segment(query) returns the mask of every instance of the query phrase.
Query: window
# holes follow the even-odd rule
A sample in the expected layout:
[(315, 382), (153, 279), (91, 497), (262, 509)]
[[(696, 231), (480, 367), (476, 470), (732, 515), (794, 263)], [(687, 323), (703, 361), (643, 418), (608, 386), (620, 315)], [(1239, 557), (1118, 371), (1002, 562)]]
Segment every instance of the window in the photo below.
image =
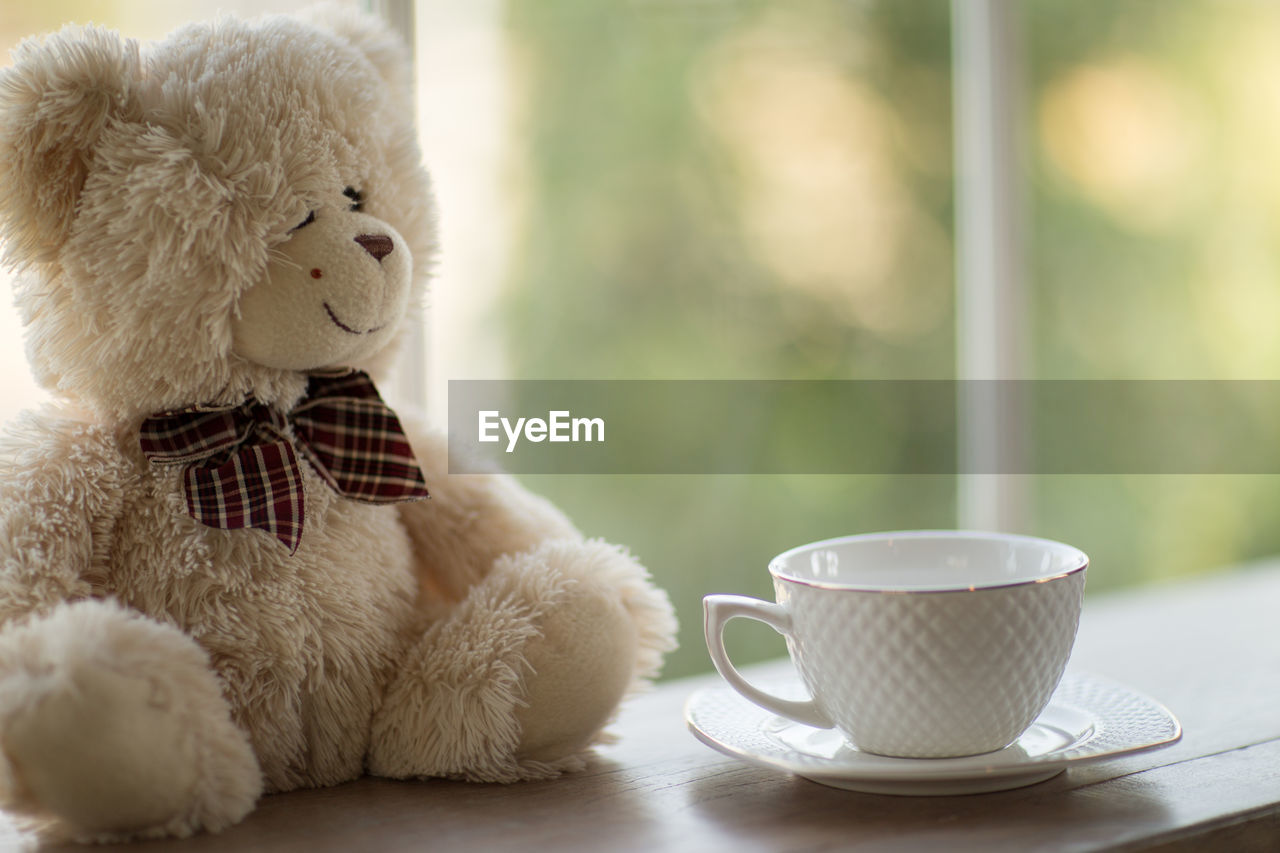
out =
[[(449, 378), (949, 379), (965, 369), (956, 356), (971, 290), (955, 295), (955, 236), (974, 224), (955, 196), (952, 47), (964, 23), (945, 0), (622, 0), (606, 4), (570, 0), (418, 0), (415, 7), (421, 141), (439, 193), (443, 250), (427, 338), (427, 398), (441, 424)], [(1012, 27), (1022, 58), (995, 81), (1015, 84), (1001, 102), (1022, 145), (1020, 165), (986, 175), (1019, 186), (1024, 348), (1006, 375), (1071, 379), (1269, 378), (1280, 369), (1280, 336), (1271, 331), (1280, 295), (1280, 122), (1277, 101), (1280, 7), (1199, 0), (1027, 0)], [(598, 476), (525, 477), (569, 512), (586, 532), (630, 545), (672, 595), (683, 618), (683, 648), (666, 670), (671, 676), (705, 669), (697, 599), (710, 590), (767, 595), (766, 558), (803, 541), (860, 531), (957, 525), (957, 479), (952, 476)], [(1280, 496), (1274, 476), (1020, 476), (1024, 531), (1072, 542), (1092, 555), (1090, 592), (1211, 569), (1280, 550)], [(120, 0), (107, 23), (138, 37), (152, 38), (225, 2), (164, 6)], [(8, 418), (31, 397), (14, 318), (0, 311), (0, 417)], [(3, 13), (4, 42), (97, 12), (96, 4), (64, 3)], [(778, 654), (775, 637), (740, 637), (735, 659)], [(896, 437), (849, 426), (868, 446), (892, 447)], [(252, 11), (295, 5), (254, 1)], [(965, 1), (965, 10), (1009, 6)]]

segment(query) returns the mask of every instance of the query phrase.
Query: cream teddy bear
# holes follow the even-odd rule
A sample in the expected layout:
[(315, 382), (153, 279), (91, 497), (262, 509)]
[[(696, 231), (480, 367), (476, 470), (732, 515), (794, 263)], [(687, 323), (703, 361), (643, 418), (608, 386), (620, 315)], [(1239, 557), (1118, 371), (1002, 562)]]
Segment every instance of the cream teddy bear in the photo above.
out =
[(395, 341), (412, 318), (436, 245), (430, 190), (414, 137), (407, 64), (395, 38), (359, 14), (330, 10), (305, 19), (282, 17), (195, 24), (145, 48), (103, 29), (73, 27), (21, 45), (0, 80), (0, 223), (36, 376), (61, 402), (10, 426), (0, 453), (0, 795), (7, 810), (55, 820), (81, 838), (98, 840), (215, 831), (243, 819), (261, 793), (340, 783), (367, 773), (396, 778), (440, 776), (482, 781), (541, 780), (578, 767), (623, 697), (655, 675), (676, 627), (669, 602), (623, 549), (584, 539), (556, 509), (501, 476), (448, 476), (444, 441), (387, 409), (368, 378), (384, 376)]

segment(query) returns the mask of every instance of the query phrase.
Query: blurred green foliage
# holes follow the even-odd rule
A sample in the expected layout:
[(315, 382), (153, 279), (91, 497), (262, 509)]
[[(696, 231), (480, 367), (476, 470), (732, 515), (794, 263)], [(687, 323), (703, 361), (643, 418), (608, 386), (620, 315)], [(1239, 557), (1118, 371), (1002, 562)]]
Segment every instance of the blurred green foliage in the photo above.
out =
[[(1272, 379), (1280, 374), (1280, 339), (1272, 330), (1280, 308), (1280, 119), (1274, 93), (1280, 69), (1280, 8), (1273, 4), (1143, 0), (1032, 0), (1024, 8), (1027, 78), (1025, 103), (1031, 251), (1029, 270), (1034, 302), (1035, 376), (1053, 378)], [(1203, 572), (1280, 552), (1280, 480), (1272, 476), (1138, 476), (1038, 477), (1035, 484), (1037, 532), (1076, 543), (1092, 554), (1091, 592)]]

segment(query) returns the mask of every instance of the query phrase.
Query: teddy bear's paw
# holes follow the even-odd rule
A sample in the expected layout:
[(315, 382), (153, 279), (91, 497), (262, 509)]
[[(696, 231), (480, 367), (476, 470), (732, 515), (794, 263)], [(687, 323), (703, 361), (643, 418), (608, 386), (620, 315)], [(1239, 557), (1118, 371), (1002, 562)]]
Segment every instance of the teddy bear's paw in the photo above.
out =
[(621, 550), (598, 542), (560, 540), (498, 560), (489, 576), (443, 621), (433, 626), (411, 653), (374, 722), (368, 768), (372, 773), (401, 778), (415, 776), (453, 776), (478, 781), (511, 781), (552, 777), (583, 766), (583, 751), (594, 742), (624, 696), (657, 673), (662, 654), (673, 646), (675, 620), (665, 596), (650, 585), (645, 571)]
[(647, 572), (622, 549), (596, 540), (585, 542), (566, 541), (546, 543), (525, 555), (527, 571), (539, 564), (573, 582), (556, 606), (541, 615), (539, 636), (528, 642), (524, 654), (529, 669), (522, 703), (515, 712), (521, 734), (517, 753), (522, 762), (547, 762), (578, 753), (599, 740), (602, 729), (613, 717), (622, 698), (646, 686), (660, 668), (663, 654), (674, 647), (675, 619), (668, 598), (649, 583)]
[(53, 818), (79, 839), (97, 841), (170, 835), (185, 836), (201, 829), (215, 831), (240, 820), (251, 808), (261, 790), (261, 775), (247, 738), (235, 726), (204, 653), (191, 639), (174, 628), (147, 620), (110, 602), (86, 601), (59, 607), (45, 617), (0, 632), (0, 766), (5, 808), (37, 818)]

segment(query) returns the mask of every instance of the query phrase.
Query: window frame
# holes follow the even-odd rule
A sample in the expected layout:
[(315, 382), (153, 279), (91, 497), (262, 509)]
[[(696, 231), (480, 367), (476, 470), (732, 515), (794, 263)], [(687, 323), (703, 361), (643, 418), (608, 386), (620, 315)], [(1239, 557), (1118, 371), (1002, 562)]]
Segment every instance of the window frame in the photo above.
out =
[[(428, 404), (428, 379), (427, 354), (429, 350), (430, 318), (424, 313), (412, 327), (403, 341), (396, 367), (396, 396), (420, 411), (426, 411)], [(409, 54), (411, 65), (411, 85), (416, 86), (418, 68), (417, 64), (415, 0), (361, 0), (364, 9), (381, 17), (393, 31), (401, 34)], [(416, 94), (410, 101), (416, 106)]]
[(1031, 320), (1022, 211), (1023, 205), (1020, 82), (1023, 68), (1017, 0), (951, 0), (953, 98), (955, 311), (958, 437), (957, 522), (963, 528), (1015, 531), (1026, 529), (1031, 517), (1031, 485), (1027, 476), (1010, 472), (1026, 471), (1025, 418), (1015, 394), (1000, 393), (1017, 387), (1008, 381), (1031, 378), (1027, 332)]

